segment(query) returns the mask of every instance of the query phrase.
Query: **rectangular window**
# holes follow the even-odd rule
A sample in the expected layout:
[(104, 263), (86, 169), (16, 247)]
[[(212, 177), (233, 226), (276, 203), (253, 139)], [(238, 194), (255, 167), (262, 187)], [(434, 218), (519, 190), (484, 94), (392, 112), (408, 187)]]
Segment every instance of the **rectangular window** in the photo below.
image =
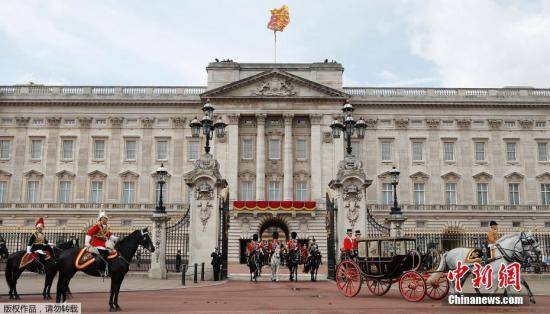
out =
[(386, 204), (392, 204), (393, 202), (393, 186), (389, 183), (384, 183), (382, 187), (382, 193), (383, 203)]
[(414, 183), (413, 188), (413, 192), (414, 198), (413, 200), (415, 205), (421, 205), (425, 203), (425, 187), (424, 183)]
[(306, 160), (307, 158), (307, 148), (306, 143), (307, 143), (305, 139), (298, 139), (296, 142), (296, 159), (299, 160)]
[(426, 224), (426, 222), (424, 221), (416, 221), (416, 227), (419, 228), (424, 228)]
[(6, 203), (7, 201), (7, 190), (8, 182), (6, 181), (0, 181), (0, 203)]
[(536, 123), (536, 127), (539, 128), (544, 128), (546, 126), (546, 122), (544, 121), (537, 121)]
[(73, 160), (73, 153), (74, 141), (72, 140), (63, 140), (62, 143), (62, 160), (66, 161)]
[(477, 204), (480, 205), (487, 205), (488, 203), (488, 183), (477, 183)]
[(123, 203), (127, 203), (126, 204), (135, 202), (135, 183), (133, 182), (124, 182), (123, 185)]
[(136, 160), (137, 152), (137, 141), (135, 140), (126, 140), (125, 143), (125, 160), (133, 161)]
[(277, 201), (281, 199), (280, 192), (280, 183), (277, 181), (270, 181), (269, 184), (269, 188), (268, 193), (269, 201)]
[(413, 161), (422, 161), (423, 159), (423, 143), (421, 142), (413, 142), (412, 145)]
[(297, 182), (295, 188), (295, 200), (300, 201), (307, 201), (308, 199), (308, 194), (307, 183), (305, 182)]
[(507, 142), (506, 145), (506, 151), (507, 161), (516, 161), (517, 159), (517, 146), (515, 142)]
[(42, 157), (42, 140), (38, 139), (35, 139), (31, 140), (31, 159), (38, 160), (40, 160)]
[(451, 205), (457, 204), (456, 189), (456, 183), (446, 183), (445, 186), (445, 196), (446, 204), (453, 204)]
[(167, 140), (157, 140), (156, 145), (156, 159), (159, 160), (168, 160), (169, 148), (169, 141)]
[(444, 142), (444, 160), (447, 161), (453, 161), (454, 159), (454, 143), (452, 142)]
[(70, 199), (71, 193), (71, 182), (69, 181), (60, 181), (59, 188), (59, 202), (62, 203), (69, 203), (71, 198)]
[(94, 203), (102, 203), (103, 201), (102, 197), (103, 195), (103, 182), (99, 181), (93, 181), (91, 184), (91, 202)]
[(106, 119), (96, 119), (95, 121), (97, 125), (106, 125)]
[(269, 142), (269, 159), (280, 159), (280, 140), (278, 139), (270, 139)]
[(550, 205), (550, 184), (541, 184), (541, 200), (543, 205)]
[(244, 201), (252, 201), (253, 199), (253, 189), (254, 189), (252, 181), (245, 181), (241, 182), (241, 195), (240, 199)]
[(485, 125), (485, 121), (479, 120), (475, 120), (473, 121), (474, 127), (483, 127)]
[(421, 120), (411, 120), (411, 126), (414, 127), (421, 127), (423, 125), (423, 121)]
[(480, 227), (485, 228), (489, 227), (489, 222), (487, 221), (481, 221), (480, 223)]
[(358, 159), (361, 159), (361, 147), (360, 142), (356, 141), (352, 141), (351, 143), (352, 153), (350, 153)]
[(521, 222), (519, 221), (513, 221), (512, 223), (512, 227), (519, 228), (517, 227), (521, 227)]
[(199, 141), (193, 140), (189, 140), (188, 143), (187, 152), (188, 160), (195, 160), (199, 159)]
[(94, 141), (93, 154), (93, 159), (96, 160), (104, 160), (105, 158), (105, 140), (99, 139), (98, 139)]
[(64, 121), (65, 125), (74, 125), (76, 124), (76, 120), (72, 119), (65, 119)]
[(519, 205), (520, 202), (519, 185), (518, 183), (510, 183), (509, 186), (509, 199), (510, 205)]
[(391, 142), (381, 142), (381, 160), (384, 161), (391, 161)]
[(475, 160), (478, 161), (485, 161), (485, 142), (475, 142)]
[(513, 121), (505, 121), (504, 126), (507, 128), (513, 128), (515, 126), (515, 122)]
[(0, 140), (0, 159), (5, 160), (9, 159), (10, 157), (10, 151), (11, 141), (9, 140)]
[(30, 203), (34, 203), (38, 202), (38, 197), (39, 181), (28, 181), (27, 184), (27, 202)]
[(454, 120), (443, 120), (442, 122), (442, 126), (448, 128), (453, 127), (454, 125)]
[(548, 143), (544, 142), (539, 142), (538, 145), (538, 160), (541, 161), (549, 161), (548, 154)]
[(251, 138), (244, 138), (242, 142), (242, 158), (246, 160), (252, 160), (254, 152), (253, 141)]
[[(157, 205), (160, 199), (160, 186), (161, 186), (157, 181), (155, 192), (155, 200)], [(162, 191), (163, 203), (166, 203), (167, 201), (167, 183), (164, 183), (162, 186)]]

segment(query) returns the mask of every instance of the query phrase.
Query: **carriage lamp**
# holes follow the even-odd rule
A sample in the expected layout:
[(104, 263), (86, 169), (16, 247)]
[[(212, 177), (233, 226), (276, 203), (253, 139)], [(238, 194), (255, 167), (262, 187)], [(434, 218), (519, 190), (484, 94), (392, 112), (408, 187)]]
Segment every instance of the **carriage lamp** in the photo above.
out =
[(158, 203), (155, 209), (157, 213), (165, 213), (165, 207), (163, 204), (163, 187), (166, 182), (166, 180), (168, 173), (167, 169), (163, 166), (163, 162), (160, 167), (156, 170), (156, 173), (158, 178), (159, 192), (159, 196)]
[(210, 140), (213, 140), (215, 131), (217, 137), (221, 138), (225, 136), (225, 128), (227, 124), (223, 122), (221, 117), (218, 118), (214, 124), (213, 113), (215, 110), (208, 99), (202, 108), (204, 115), (200, 121), (196, 117), (191, 121), (189, 125), (191, 128), (193, 137), (199, 137), (201, 132), (205, 135), (206, 139), (205, 152), (208, 154), (210, 151)]
[(351, 138), (356, 131), (358, 138), (364, 138), (365, 134), (366, 127), (366, 123), (361, 117), (359, 120), (355, 120), (352, 115), (354, 109), (352, 105), (347, 101), (342, 108), (343, 114), (341, 118), (342, 123), (338, 117), (334, 119), (330, 126), (332, 130), (332, 135), (334, 139), (340, 138), (340, 134), (343, 133), (346, 141), (346, 151), (349, 156), (352, 152), (351, 142)]
[(388, 172), (390, 173), (391, 183), (393, 187), (394, 201), (392, 209), (391, 207), (391, 213), (389, 214), (401, 214), (401, 209), (398, 205), (397, 192), (397, 186), (399, 183), (399, 178), (400, 172), (395, 166)]

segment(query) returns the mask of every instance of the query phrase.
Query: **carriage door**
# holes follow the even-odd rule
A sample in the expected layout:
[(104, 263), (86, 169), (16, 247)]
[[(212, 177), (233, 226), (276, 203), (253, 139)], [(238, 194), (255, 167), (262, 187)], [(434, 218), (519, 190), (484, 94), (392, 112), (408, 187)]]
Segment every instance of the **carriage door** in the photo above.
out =
[(221, 270), (220, 280), (226, 279), (228, 274), (228, 237), (229, 221), (230, 217), (229, 212), (229, 193), (227, 193), (226, 197), (220, 201), (219, 213), (220, 221), (218, 233), (218, 248), (220, 249), (222, 257)]
[(336, 276), (335, 277), (336, 258), (335, 227), (336, 225), (336, 208), (327, 193), (326, 198), (326, 221), (327, 243), (327, 261), (328, 271), (327, 278), (335, 280)]

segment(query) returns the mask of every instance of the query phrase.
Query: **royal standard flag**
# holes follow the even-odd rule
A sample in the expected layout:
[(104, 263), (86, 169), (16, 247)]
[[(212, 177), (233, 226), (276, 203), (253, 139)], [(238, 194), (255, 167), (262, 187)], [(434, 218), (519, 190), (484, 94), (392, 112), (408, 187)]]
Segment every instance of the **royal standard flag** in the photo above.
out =
[(279, 9), (272, 9), (271, 12), (271, 18), (269, 22), (267, 27), (272, 30), (276, 32), (277, 31), (283, 31), (286, 26), (288, 25), (290, 20), (288, 6), (284, 5)]

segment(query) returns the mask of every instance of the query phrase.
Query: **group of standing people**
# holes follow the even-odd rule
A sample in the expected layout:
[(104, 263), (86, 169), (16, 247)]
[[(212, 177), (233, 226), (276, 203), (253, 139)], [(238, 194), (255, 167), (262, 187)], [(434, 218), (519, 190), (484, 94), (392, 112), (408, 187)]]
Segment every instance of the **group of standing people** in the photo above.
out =
[(319, 251), (318, 245), (314, 237), (310, 239), (308, 244), (303, 244), (301, 247), (297, 239), (297, 232), (291, 232), (291, 239), (285, 242), (278, 239), (279, 233), (273, 232), (271, 241), (265, 240), (259, 241), (257, 234), (254, 234), (251, 242), (247, 244), (246, 255), (248, 257), (255, 252), (259, 253), (263, 265), (269, 264), (270, 257), (277, 251), (277, 253), (290, 254), (295, 252), (299, 252), (301, 264), (306, 264), (314, 253)]

